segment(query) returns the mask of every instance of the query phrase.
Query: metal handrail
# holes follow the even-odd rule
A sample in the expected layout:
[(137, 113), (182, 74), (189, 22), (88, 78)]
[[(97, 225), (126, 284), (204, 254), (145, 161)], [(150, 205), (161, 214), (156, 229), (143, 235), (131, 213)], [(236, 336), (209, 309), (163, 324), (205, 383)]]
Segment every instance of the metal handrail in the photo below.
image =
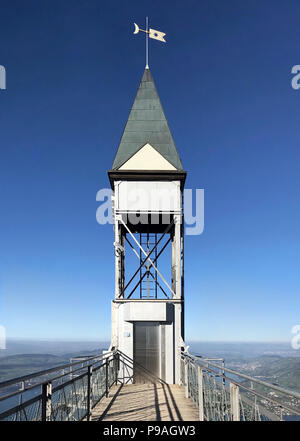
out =
[(40, 394), (28, 400), (20, 405), (15, 406), (5, 411), (0, 414), (1, 418), (4, 418), (11, 415), (11, 414), (15, 413), (22, 408), (41, 400), (42, 396), (42, 394)]
[[(60, 370), (90, 361), (96, 359), (102, 359), (107, 357), (113, 354), (113, 351), (101, 355), (95, 356), (86, 359), (86, 360), (82, 361), (82, 360), (74, 363), (70, 363), (51, 368), (23, 376), (18, 377), (8, 380), (1, 382), (0, 383), (0, 389), (3, 388), (25, 381), (54, 372)], [(85, 367), (88, 366), (87, 364)]]
[[(216, 364), (209, 361), (206, 362), (205, 359), (201, 359), (199, 356), (195, 356), (188, 353), (188, 357), (197, 362), (201, 364), (206, 368), (211, 371), (218, 374), (218, 375), (223, 376), (223, 375), (208, 367), (208, 365), (224, 371), (250, 381), (275, 390), (281, 393), (292, 396), (295, 398), (300, 399), (300, 393), (274, 385), (264, 381), (230, 369)], [(227, 377), (225, 378), (238, 385), (242, 386), (242, 384), (231, 378)], [(187, 354), (181, 354), (185, 356)]]
[[(181, 365), (182, 373), (181, 382), (185, 387), (186, 397), (191, 397), (195, 402), (199, 409), (199, 419), (233, 420), (237, 422), (241, 418), (244, 420), (250, 419), (261, 420), (262, 417), (273, 420), (282, 420), (283, 412), (290, 413), (293, 415), (300, 415), (300, 402), (293, 403), (297, 408), (292, 407), (289, 403), (279, 401), (263, 391), (254, 389), (254, 384), (260, 385), (269, 391), (274, 391), (278, 392), (283, 396), (300, 400), (300, 393), (284, 388), (233, 370), (226, 367), (223, 359), (207, 359), (197, 355), (193, 355), (186, 351), (181, 353), (181, 359), (183, 364)], [(275, 406), (271, 411), (265, 406), (266, 403)], [(214, 363), (213, 361), (222, 361), (222, 365)], [(217, 376), (222, 382), (216, 382)], [(252, 395), (254, 401), (247, 398)], [(248, 410), (244, 408), (245, 403), (248, 407)], [(250, 382), (250, 387), (244, 381)]]
[[(20, 419), (18, 418), (50, 420), (91, 419), (91, 410), (109, 391), (112, 385), (122, 381), (120, 363), (129, 368), (133, 369), (133, 360), (121, 351), (114, 349), (100, 355), (91, 357), (78, 361), (13, 379), (0, 383), (2, 388), (23, 382), (22, 388), (7, 395), (0, 397), (0, 402), (20, 394), (20, 400), (18, 405), (10, 401), (6, 403), (11, 406), (0, 413), (0, 419), (7, 418)], [(282, 394), (300, 400), (300, 393), (274, 385), (226, 367), (223, 359), (208, 359), (185, 352), (181, 352), (182, 383), (185, 387), (185, 396), (194, 400), (199, 409), (199, 420), (205, 420), (217, 419), (226, 420), (272, 419), (281, 420), (283, 413), (288, 414), (300, 415), (300, 409), (291, 407), (289, 402), (281, 402), (266, 394), (263, 389), (254, 390), (253, 384), (259, 385)], [(69, 372), (38, 380), (42, 382), (25, 387), (25, 382), (29, 379), (60, 371), (70, 367)], [(23, 394), (41, 385), (41, 393), (22, 402)], [(66, 378), (61, 384), (54, 381)], [(72, 384), (73, 393), (67, 392)], [(221, 365), (213, 361), (222, 361)], [(70, 368), (80, 365), (75, 370)], [(291, 403), (298, 406), (298, 401)], [(125, 379), (123, 367), (123, 383)], [(61, 399), (65, 394), (68, 398)], [(34, 410), (30, 406), (34, 404)], [(269, 403), (266, 408), (265, 402)]]
[[(78, 419), (91, 418), (91, 410), (104, 395), (108, 396), (108, 392), (111, 386), (118, 381), (119, 358), (118, 351), (114, 350), (103, 354), (87, 358), (74, 363), (70, 363), (9, 380), (0, 384), (2, 388), (23, 383), (23, 387), (17, 391), (11, 393), (1, 397), (0, 402), (6, 400), (19, 394), (21, 398), (18, 405), (15, 404), (0, 413), (0, 419), (4, 419), (8, 417), (18, 418), (33, 419), (49, 420), (57, 418), (56, 410), (53, 415), (52, 405), (56, 405), (57, 401), (53, 401), (52, 395), (68, 387), (73, 384), (78, 384), (78, 392), (75, 392), (75, 397), (79, 393), (80, 399), (75, 398), (76, 405), (71, 412), (71, 419)], [(47, 374), (64, 370), (70, 368), (67, 373), (48, 378), (38, 383), (25, 387), (24, 382), (30, 379), (44, 376)], [(41, 386), (41, 393), (33, 397), (22, 400), (23, 394), (35, 388)], [(27, 412), (31, 405), (37, 403), (38, 406), (33, 413)], [(68, 412), (59, 416), (63, 419), (70, 419)], [(67, 379), (60, 384), (54, 383), (54, 381), (67, 377)], [(99, 370), (105, 366), (104, 376), (100, 373), (100, 378), (98, 375)], [(94, 395), (94, 388), (99, 388), (101, 392)], [(70, 406), (63, 401), (62, 406)], [(82, 365), (74, 371), (73, 367)], [(85, 410), (82, 414), (82, 412), (85, 406)], [(79, 373), (74, 376), (75, 372)], [(63, 395), (65, 398), (65, 391)]]
[[(45, 383), (45, 380), (30, 386), (25, 387), (16, 391), (6, 395), (0, 396), (0, 402), (6, 400), (4, 399), (10, 398), (17, 395), (33, 389), (38, 387)], [(101, 360), (103, 359), (101, 357), (100, 359), (96, 361), (97, 362), (85, 366), (81, 366), (81, 367), (74, 370), (72, 368), (72, 370), (55, 377), (51, 377), (51, 382), (63, 378), (63, 377), (73, 375), (73, 374), (86, 368), (86, 367), (93, 366)], [(104, 363), (97, 367), (94, 371), (103, 366)]]

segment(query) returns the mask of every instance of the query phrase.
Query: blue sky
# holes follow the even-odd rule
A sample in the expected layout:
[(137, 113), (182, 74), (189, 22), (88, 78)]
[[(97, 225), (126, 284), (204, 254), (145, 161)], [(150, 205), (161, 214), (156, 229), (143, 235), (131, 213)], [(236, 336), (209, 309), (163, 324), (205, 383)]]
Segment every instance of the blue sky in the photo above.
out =
[(109, 185), (107, 176), (144, 68), (144, 35), (133, 36), (133, 22), (143, 25), (147, 14), (153, 28), (166, 32), (167, 44), (150, 41), (150, 67), (184, 166), (188, 173), (186, 187), (205, 189), (205, 229), (203, 235), (185, 237), (185, 256), (186, 338), (192, 340), (290, 340), (292, 326), (300, 323), (300, 282), (299, 259), (300, 252), (299, 163), (300, 124), (299, 120), (300, 92), (291, 88), (291, 67), (300, 63), (299, 42), (299, 1), (163, 1), (32, 1), (1, 1), (0, 27), (0, 65), (6, 66), (7, 90), (0, 90), (0, 184), (1, 198), (0, 239), (0, 324), (5, 326), (8, 337), (80, 339), (110, 339), (110, 303), (113, 297), (113, 233), (111, 225), (101, 226), (96, 223), (96, 191)]

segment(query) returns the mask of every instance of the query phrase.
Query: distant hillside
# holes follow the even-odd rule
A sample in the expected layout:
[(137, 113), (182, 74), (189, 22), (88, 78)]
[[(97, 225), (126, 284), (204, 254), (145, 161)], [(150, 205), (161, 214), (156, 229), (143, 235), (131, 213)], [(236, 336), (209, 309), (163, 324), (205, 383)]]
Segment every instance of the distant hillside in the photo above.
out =
[(94, 355), (102, 353), (102, 349), (94, 351), (85, 351), (81, 353), (75, 352), (60, 355), (46, 354), (19, 354), (0, 358), (0, 382), (10, 379), (46, 369), (69, 363), (71, 358), (80, 355)]
[(229, 362), (227, 365), (235, 370), (246, 373), (252, 376), (260, 378), (270, 383), (276, 384), (289, 389), (300, 391), (300, 357), (261, 356), (245, 360)]
[(35, 372), (57, 366), (69, 362), (69, 359), (65, 356), (57, 356), (49, 354), (25, 354), (21, 355), (17, 355), (0, 358), (0, 381), (4, 381), (8, 379), (25, 375), (30, 373)]
[(259, 365), (255, 370), (255, 375), (271, 377), (274, 383), (276, 383), (281, 386), (293, 389), (300, 390), (300, 357), (283, 357), (265, 356), (258, 359)]
[(14, 339), (7, 339), (6, 344), (6, 350), (0, 350), (0, 358), (12, 355), (23, 354), (51, 354), (60, 356), (69, 353), (77, 353), (100, 350), (102, 348), (108, 349), (110, 343), (103, 341), (75, 341), (53, 340), (36, 340)]

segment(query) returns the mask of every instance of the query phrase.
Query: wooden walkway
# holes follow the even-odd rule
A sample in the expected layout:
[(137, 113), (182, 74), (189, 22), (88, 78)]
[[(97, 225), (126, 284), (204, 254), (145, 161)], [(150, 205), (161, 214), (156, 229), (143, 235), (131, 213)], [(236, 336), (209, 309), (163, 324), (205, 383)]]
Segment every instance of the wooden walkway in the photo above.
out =
[(94, 407), (92, 415), (92, 420), (105, 421), (194, 421), (198, 420), (198, 410), (192, 400), (185, 398), (184, 387), (177, 385), (169, 385), (161, 383), (151, 384), (116, 385), (111, 388), (108, 398), (104, 398)]

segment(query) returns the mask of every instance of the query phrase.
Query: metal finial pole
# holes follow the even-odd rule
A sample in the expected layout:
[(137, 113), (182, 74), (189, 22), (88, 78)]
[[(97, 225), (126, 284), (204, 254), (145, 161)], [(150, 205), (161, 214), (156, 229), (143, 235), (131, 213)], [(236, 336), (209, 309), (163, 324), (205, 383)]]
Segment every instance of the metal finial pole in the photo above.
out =
[(148, 37), (149, 33), (148, 35), (148, 17), (146, 17), (146, 69), (149, 69), (149, 63), (148, 65), (149, 59), (149, 52)]
[(133, 34), (138, 34), (140, 31), (145, 33), (146, 35), (146, 64), (145, 68), (149, 70), (149, 37), (163, 42), (167, 41), (163, 38), (166, 34), (160, 31), (152, 29), (151, 28), (149, 32), (148, 19), (148, 17), (146, 17), (146, 29), (144, 30), (139, 28), (139, 27), (135, 22), (134, 25), (134, 30)]

